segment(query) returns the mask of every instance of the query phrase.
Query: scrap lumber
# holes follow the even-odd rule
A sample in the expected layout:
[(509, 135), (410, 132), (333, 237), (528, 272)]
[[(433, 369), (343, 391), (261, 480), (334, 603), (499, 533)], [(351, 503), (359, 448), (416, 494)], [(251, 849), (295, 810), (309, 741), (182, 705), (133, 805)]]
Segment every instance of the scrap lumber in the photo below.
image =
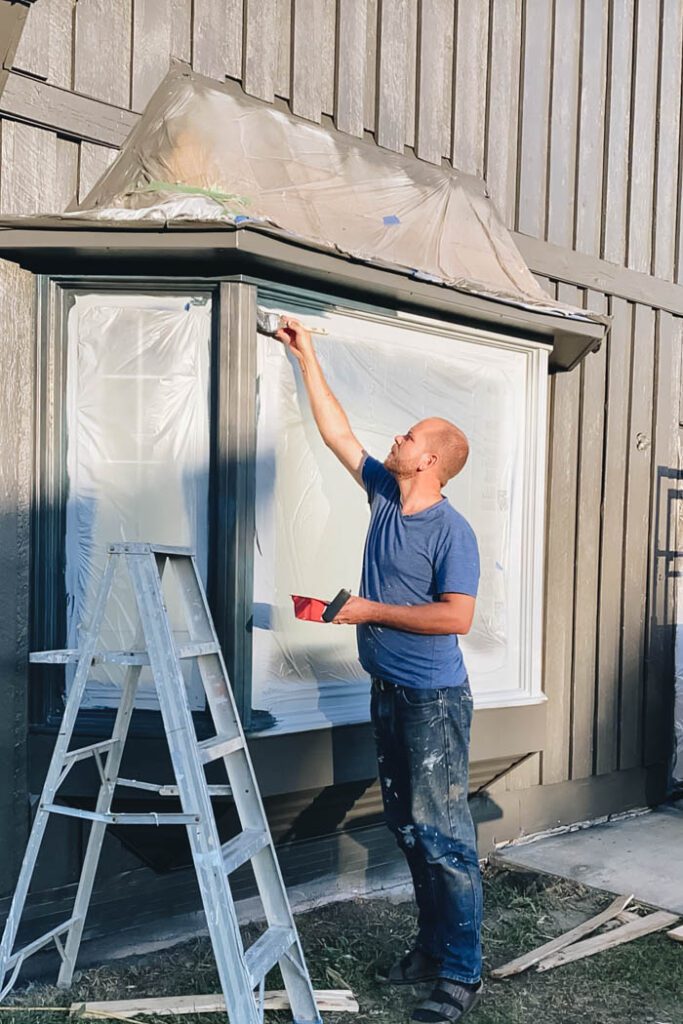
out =
[(536, 968), (539, 973), (595, 954), (671, 926), (679, 920), (679, 916), (665, 911), (658, 911), (628, 922), (621, 927), (574, 944), (542, 960)]
[(671, 930), (667, 932), (667, 936), (671, 939), (675, 941), (683, 943), (683, 925)]
[(504, 978), (522, 972), (595, 930), (604, 924), (621, 914), (633, 899), (632, 895), (618, 897), (602, 912), (556, 938), (492, 971), (491, 978)]
[[(207, 1013), (226, 1013), (225, 999), (221, 994), (147, 998), (118, 1001), (102, 1001), (71, 1004), (70, 1011), (71, 1016), (96, 1018), (105, 1015), (115, 1015), (120, 1019), (129, 1019), (138, 1015), (153, 1014), (161, 1016)], [(318, 1009), (331, 1012), (341, 1012), (358, 1013), (359, 1006), (351, 990), (316, 990), (314, 994)], [(265, 992), (264, 1010), (279, 1010), (290, 1008), (286, 990)]]

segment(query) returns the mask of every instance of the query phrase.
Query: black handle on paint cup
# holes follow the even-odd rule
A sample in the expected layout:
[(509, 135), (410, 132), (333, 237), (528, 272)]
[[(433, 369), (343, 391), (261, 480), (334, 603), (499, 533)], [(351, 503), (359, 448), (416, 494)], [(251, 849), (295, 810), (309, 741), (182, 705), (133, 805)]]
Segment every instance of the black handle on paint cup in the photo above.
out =
[(352, 593), (345, 589), (341, 589), (338, 593), (328, 605), (321, 615), (324, 622), (332, 622), (335, 617), (350, 598)]

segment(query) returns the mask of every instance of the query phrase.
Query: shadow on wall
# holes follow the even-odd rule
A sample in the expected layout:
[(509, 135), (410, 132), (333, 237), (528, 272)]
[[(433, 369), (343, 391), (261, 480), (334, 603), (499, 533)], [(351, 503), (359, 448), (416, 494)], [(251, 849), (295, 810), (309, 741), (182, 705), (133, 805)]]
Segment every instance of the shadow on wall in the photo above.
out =
[(680, 562), (683, 552), (677, 547), (682, 538), (683, 496), (683, 469), (659, 466), (657, 470), (654, 534), (656, 541), (650, 603), (651, 657), (646, 676), (646, 712), (648, 717), (646, 736), (646, 761), (661, 760), (662, 749), (672, 753), (671, 789), (675, 792), (683, 792), (683, 568)]

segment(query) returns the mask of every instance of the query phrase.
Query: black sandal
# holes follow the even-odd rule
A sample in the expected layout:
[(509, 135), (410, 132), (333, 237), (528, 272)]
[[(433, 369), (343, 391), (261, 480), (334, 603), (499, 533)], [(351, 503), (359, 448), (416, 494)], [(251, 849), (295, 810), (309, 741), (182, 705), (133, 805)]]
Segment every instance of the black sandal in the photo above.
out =
[(440, 962), (419, 949), (414, 949), (409, 952), (392, 966), (386, 975), (377, 975), (379, 981), (387, 984), (398, 985), (414, 985), (438, 980)]
[(429, 997), (418, 1004), (414, 1011), (411, 1020), (423, 1024), (452, 1024), (459, 1021), (476, 1007), (480, 1000), (483, 989), (481, 980), (476, 988), (471, 988), (451, 979), (439, 978)]

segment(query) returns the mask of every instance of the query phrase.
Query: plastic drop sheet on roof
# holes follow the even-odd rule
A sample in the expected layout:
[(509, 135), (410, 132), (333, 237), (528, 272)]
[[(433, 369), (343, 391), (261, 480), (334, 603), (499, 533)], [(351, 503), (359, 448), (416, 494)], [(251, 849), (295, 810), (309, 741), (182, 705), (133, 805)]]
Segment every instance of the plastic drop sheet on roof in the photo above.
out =
[[(525, 531), (525, 502), (529, 502), (529, 426), (526, 421), (531, 382), (526, 355), (515, 347), (499, 348), (379, 318), (363, 318), (334, 309), (306, 308), (285, 297), (270, 309), (288, 310), (306, 323), (325, 328), (329, 334), (315, 338), (316, 349), (330, 386), (346, 411), (357, 437), (369, 453), (383, 461), (395, 436), (429, 415), (443, 416), (459, 424), (470, 438), (471, 454), (465, 469), (443, 491), (473, 525), (480, 545), (482, 573), (474, 627), (461, 641), (475, 697), (479, 705), (509, 703), (524, 697), (526, 659), (531, 648), (522, 564), (529, 541)], [(256, 508), (253, 633), (253, 706), (272, 712), (282, 730), (368, 720), (369, 680), (358, 663), (355, 628), (301, 621), (294, 618), (291, 593), (331, 600), (342, 586), (358, 593), (369, 512), (366, 494), (321, 442), (295, 361), (276, 340), (258, 336), (258, 370)]]
[(375, 145), (305, 121), (212, 80), (176, 68), (163, 81), (119, 155), (81, 205), (65, 216), (121, 221), (216, 222), (239, 228), (274, 229), (298, 240), (380, 266), (529, 309), (589, 320), (591, 315), (556, 302), (536, 282), (490, 200), (480, 179), (390, 152)]
[[(92, 611), (107, 556), (107, 544), (119, 541), (143, 541), (194, 548), (205, 584), (207, 565), (209, 464), (209, 380), (211, 324), (211, 303), (198, 304), (192, 295), (154, 297), (114, 294), (77, 296), (68, 318), (67, 384), (66, 416), (68, 494), (66, 516), (67, 647), (77, 648), (79, 631)], [(102, 646), (112, 650), (135, 649), (139, 620), (127, 572), (121, 567), (116, 575), (102, 631)], [(92, 669), (83, 706), (102, 707), (118, 705), (123, 668), (99, 664)], [(192, 708), (202, 708), (205, 700), (198, 675), (189, 662), (183, 666)], [(158, 707), (149, 668), (142, 669), (136, 707)], [(180, 594), (165, 579), (167, 605), (173, 626), (182, 625)], [(73, 670), (67, 672), (67, 689), (73, 677)], [(190, 636), (178, 631), (180, 642)]]

